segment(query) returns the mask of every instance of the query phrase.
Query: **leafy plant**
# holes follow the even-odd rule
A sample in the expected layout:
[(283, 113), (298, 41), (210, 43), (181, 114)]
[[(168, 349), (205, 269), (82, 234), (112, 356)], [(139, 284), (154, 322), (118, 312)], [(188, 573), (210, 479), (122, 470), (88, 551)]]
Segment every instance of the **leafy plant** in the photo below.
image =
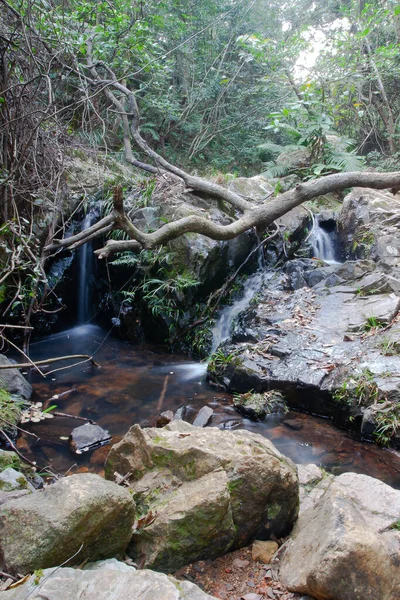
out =
[(238, 350), (230, 353), (226, 353), (223, 349), (217, 349), (211, 356), (209, 361), (207, 371), (212, 375), (217, 375), (221, 373), (227, 367), (232, 364), (237, 365), (241, 364), (241, 360), (238, 355), (240, 351)]
[(382, 352), (385, 356), (394, 356), (400, 354), (400, 347), (399, 343), (395, 340), (394, 340), (389, 337), (385, 337), (380, 340), (379, 345), (380, 348)]
[(379, 398), (379, 390), (374, 378), (373, 373), (367, 368), (360, 373), (344, 380), (341, 386), (334, 391), (333, 398), (336, 402), (349, 406), (353, 406), (354, 404), (363, 405), (369, 405), (378, 402)]
[(383, 323), (375, 316), (372, 315), (368, 317), (364, 326), (364, 330), (367, 331), (371, 331), (376, 330), (382, 327), (383, 327)]
[(269, 141), (259, 145), (259, 150), (264, 153), (276, 154), (300, 149), (304, 151), (305, 156), (309, 156), (310, 166), (290, 166), (290, 164), (277, 164), (273, 162), (267, 163), (268, 169), (266, 173), (267, 177), (281, 177), (293, 173), (299, 174), (303, 177), (308, 178), (339, 172), (358, 170), (362, 168), (363, 160), (352, 151), (353, 141), (343, 137), (339, 139), (333, 129), (333, 118), (328, 115), (326, 106), (316, 93), (310, 92), (301, 100), (294, 102), (277, 112), (271, 113), (268, 117), (271, 123), (264, 129), (275, 134), (282, 133), (295, 142), (283, 145)]
[(374, 434), (377, 442), (381, 445), (386, 446), (390, 445), (396, 433), (400, 426), (400, 407), (396, 404), (392, 404), (388, 407), (386, 407), (376, 413), (375, 418), (376, 424), (377, 426)]

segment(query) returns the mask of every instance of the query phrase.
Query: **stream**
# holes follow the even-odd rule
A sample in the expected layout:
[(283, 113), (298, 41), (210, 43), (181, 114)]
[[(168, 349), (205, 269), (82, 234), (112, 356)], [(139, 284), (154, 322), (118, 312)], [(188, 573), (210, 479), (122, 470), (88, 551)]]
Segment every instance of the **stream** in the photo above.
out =
[[(373, 445), (362, 443), (349, 433), (337, 429), (327, 420), (291, 411), (287, 415), (271, 416), (265, 421), (257, 423), (241, 417), (232, 407), (232, 396), (227, 393), (216, 392), (205, 380), (206, 363), (191, 362), (183, 357), (169, 355), (154, 347), (133, 345), (116, 338), (96, 325), (83, 325), (38, 341), (31, 345), (31, 359), (36, 360), (64, 354), (84, 353), (93, 354), (100, 367), (92, 367), (88, 361), (73, 368), (55, 371), (45, 379), (36, 373), (30, 375), (34, 390), (33, 402), (43, 402), (54, 395), (75, 387), (76, 391), (54, 402), (58, 411), (91, 419), (111, 433), (113, 443), (118, 442), (134, 423), (151, 426), (160, 412), (168, 409), (175, 410), (184, 405), (188, 406), (186, 420), (192, 421), (198, 409), (207, 404), (214, 409), (211, 425), (226, 429), (246, 429), (270, 439), (279, 450), (297, 463), (315, 463), (336, 474), (348, 471), (368, 474), (400, 489), (400, 467), (399, 454), (391, 450), (383, 450)], [(93, 471), (101, 474), (110, 444), (77, 456), (69, 450), (67, 438), (73, 429), (84, 422), (67, 418), (55, 417), (36, 423), (31, 423), (23, 427), (39, 436), (39, 440), (23, 434), (18, 440), (18, 449), (41, 466), (45, 465), (60, 473)], [(66, 366), (58, 362), (54, 368)]]

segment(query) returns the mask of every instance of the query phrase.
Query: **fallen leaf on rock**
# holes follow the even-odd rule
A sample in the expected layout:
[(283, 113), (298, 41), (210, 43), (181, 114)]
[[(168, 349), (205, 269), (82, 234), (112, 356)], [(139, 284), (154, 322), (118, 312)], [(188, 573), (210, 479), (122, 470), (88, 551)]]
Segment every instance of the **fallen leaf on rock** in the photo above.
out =
[(150, 525), (154, 522), (157, 517), (157, 512), (153, 513), (151, 510), (148, 514), (141, 518), (135, 523), (133, 527), (133, 531), (139, 531)]

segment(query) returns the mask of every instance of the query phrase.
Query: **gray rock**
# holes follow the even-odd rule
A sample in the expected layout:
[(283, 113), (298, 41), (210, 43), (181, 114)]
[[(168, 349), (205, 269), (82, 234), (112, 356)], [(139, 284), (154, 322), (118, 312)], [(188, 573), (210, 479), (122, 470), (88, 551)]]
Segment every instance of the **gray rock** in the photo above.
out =
[(250, 178), (239, 177), (234, 179), (228, 183), (228, 189), (244, 197), (253, 201), (265, 201), (266, 197), (270, 196), (274, 189), (267, 179), (261, 175), (258, 175)]
[(109, 557), (124, 551), (130, 539), (135, 515), (135, 506), (130, 493), (126, 490), (93, 474), (79, 474), (62, 479), (41, 491), (7, 502), (0, 507), (0, 525), (1, 569), (12, 574), (19, 573), (25, 574), (34, 570), (59, 565), (70, 558), (72, 563), (80, 563), (86, 558), (94, 560)]
[(30, 491), (34, 491), (36, 489), (28, 481), (24, 475), (13, 468), (9, 467), (0, 472), (0, 490), (4, 492), (9, 492), (18, 490), (22, 490), (26, 489)]
[(400, 515), (400, 492), (383, 483), (368, 476), (351, 473), (346, 473), (329, 481), (323, 480), (313, 488), (309, 495), (309, 507), (301, 513), (281, 563), (280, 579), (290, 590), (305, 594), (309, 594), (319, 600), (392, 600), (400, 596), (400, 574), (399, 570), (400, 534), (398, 530)]
[(39, 579), (37, 575), (32, 575), (29, 580), (19, 587), (2, 593), (4, 600), (38, 600), (45, 598), (53, 600), (70, 600), (74, 599), (89, 600), (213, 600), (213, 597), (200, 590), (196, 585), (187, 581), (179, 581), (163, 574), (147, 570), (137, 570), (117, 561), (103, 561), (99, 563), (90, 565), (82, 571), (71, 568), (46, 569)]
[(122, 475), (132, 473), (129, 483), (140, 514), (157, 514), (155, 520), (134, 536), (128, 552), (135, 559), (145, 554), (145, 565), (168, 571), (172, 571), (192, 561), (216, 556), (249, 543), (257, 537), (261, 539), (271, 534), (282, 535), (290, 531), (297, 514), (298, 492), (297, 474), (293, 463), (281, 455), (267, 439), (246, 431), (222, 431), (214, 427), (198, 428), (181, 421), (174, 421), (162, 429), (132, 427), (122, 441), (112, 447), (106, 462), (106, 476), (112, 478), (115, 471)]
[[(13, 395), (19, 396), (28, 401), (31, 397), (33, 392), (32, 387), (29, 383), (23, 376), (18, 369), (11, 368), (9, 369), (0, 369), (0, 388), (4, 389)], [(10, 365), (12, 364), (6, 356), (0, 354), (0, 365)]]
[(310, 157), (311, 155), (310, 150), (304, 147), (300, 147), (295, 149), (289, 149), (284, 151), (277, 157), (276, 162), (279, 165), (285, 166), (289, 169), (297, 169), (303, 167), (308, 167), (310, 164)]
[(205, 427), (210, 421), (214, 412), (214, 410), (207, 406), (203, 406), (197, 414), (193, 422), (193, 425), (199, 427)]
[(98, 447), (109, 443), (112, 439), (108, 431), (95, 424), (87, 423), (72, 430), (69, 439), (69, 446), (77, 455), (87, 451), (92, 450)]

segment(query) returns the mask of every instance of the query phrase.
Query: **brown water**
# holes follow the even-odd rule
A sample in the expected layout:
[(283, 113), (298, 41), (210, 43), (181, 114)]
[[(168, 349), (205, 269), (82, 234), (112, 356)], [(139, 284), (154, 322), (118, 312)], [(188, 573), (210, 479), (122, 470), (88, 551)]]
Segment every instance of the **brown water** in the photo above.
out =
[[(190, 362), (185, 358), (165, 354), (145, 346), (134, 346), (112, 337), (99, 327), (84, 325), (32, 344), (31, 355), (33, 360), (71, 354), (93, 354), (100, 367), (96, 368), (87, 363), (51, 374), (44, 379), (37, 374), (32, 375), (35, 402), (43, 402), (54, 395), (75, 387), (76, 391), (55, 402), (58, 411), (92, 419), (111, 433), (114, 442), (119, 441), (132, 424), (153, 425), (158, 414), (167, 409), (175, 410), (184, 404), (189, 407), (186, 420), (192, 420), (197, 411), (206, 404), (215, 409), (211, 425), (227, 429), (243, 428), (260, 434), (271, 440), (280, 451), (298, 463), (315, 463), (337, 474), (347, 471), (369, 474), (400, 489), (400, 457), (398, 453), (360, 442), (349, 433), (338, 430), (327, 420), (293, 412), (280, 418), (275, 416), (261, 423), (255, 423), (240, 416), (233, 408), (231, 395), (214, 391), (204, 380), (206, 364)], [(32, 423), (24, 427), (39, 436), (40, 440), (24, 435), (18, 439), (18, 448), (41, 466), (49, 466), (57, 472), (102, 471), (105, 457), (110, 449), (109, 445), (78, 456), (70, 452), (66, 438), (74, 428), (84, 423), (73, 419), (55, 417), (36, 424)], [(43, 370), (48, 371), (65, 365), (58, 363)]]

